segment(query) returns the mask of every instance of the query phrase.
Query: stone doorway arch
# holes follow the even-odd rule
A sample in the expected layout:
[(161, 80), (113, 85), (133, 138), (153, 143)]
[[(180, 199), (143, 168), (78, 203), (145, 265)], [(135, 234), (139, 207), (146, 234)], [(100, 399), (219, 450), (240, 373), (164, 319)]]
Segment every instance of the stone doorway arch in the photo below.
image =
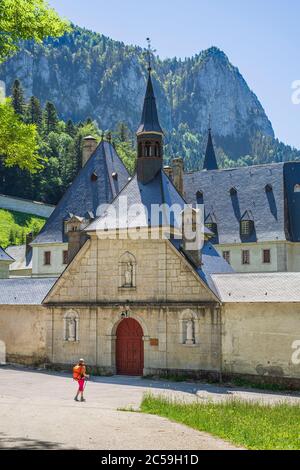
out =
[(119, 323), (116, 333), (116, 370), (118, 375), (138, 376), (142, 376), (144, 367), (144, 343), (143, 338), (144, 334), (141, 325), (134, 318), (126, 318)]

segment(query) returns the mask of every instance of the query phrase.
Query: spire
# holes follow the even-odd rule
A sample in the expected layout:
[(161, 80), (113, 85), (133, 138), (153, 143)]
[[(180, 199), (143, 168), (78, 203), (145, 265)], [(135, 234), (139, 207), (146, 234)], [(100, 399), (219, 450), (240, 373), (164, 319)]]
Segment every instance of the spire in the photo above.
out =
[(137, 132), (138, 135), (142, 133), (156, 133), (163, 134), (163, 132), (159, 122), (158, 115), (152, 81), (151, 76), (151, 68), (149, 68), (149, 72), (148, 79), (147, 88), (144, 101), (142, 116), (141, 120), (140, 125)]
[(218, 166), (214, 149), (211, 132), (210, 121), (209, 119), (208, 139), (203, 168), (205, 170), (217, 170)]
[(137, 131), (138, 156), (137, 161), (137, 174), (138, 178), (142, 183), (146, 184), (151, 181), (162, 168), (163, 164), (163, 131), (159, 122), (151, 75), (152, 70), (151, 63), (151, 56), (152, 52), (150, 40), (151, 39), (147, 38), (148, 44), (148, 79), (146, 92), (144, 102), (142, 116), (140, 125)]
[(146, 92), (145, 96), (141, 122), (136, 135), (143, 133), (158, 133), (163, 134), (161, 127), (159, 122), (155, 96), (154, 93), (151, 75), (152, 71), (151, 60), (151, 54), (154, 52), (151, 48), (151, 43), (150, 38), (147, 38), (148, 46), (147, 54), (148, 66), (148, 79)]

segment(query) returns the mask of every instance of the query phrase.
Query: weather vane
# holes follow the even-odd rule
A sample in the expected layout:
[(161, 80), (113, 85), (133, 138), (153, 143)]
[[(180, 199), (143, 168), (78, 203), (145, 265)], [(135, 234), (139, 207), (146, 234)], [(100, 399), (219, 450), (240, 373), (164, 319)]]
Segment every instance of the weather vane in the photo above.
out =
[(152, 69), (151, 64), (151, 57), (156, 51), (154, 48), (153, 50), (151, 44), (151, 40), (148, 36), (148, 38), (146, 38), (148, 45), (147, 55), (148, 63), (148, 70), (150, 73)]

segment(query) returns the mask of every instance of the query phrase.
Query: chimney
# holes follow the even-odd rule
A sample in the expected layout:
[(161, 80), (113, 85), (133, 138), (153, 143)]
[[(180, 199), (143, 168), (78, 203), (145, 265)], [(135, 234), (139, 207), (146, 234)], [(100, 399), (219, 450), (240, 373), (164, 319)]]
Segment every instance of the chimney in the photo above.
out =
[(172, 162), (172, 164), (173, 182), (178, 192), (182, 195), (183, 195), (183, 183), (184, 167), (184, 163), (182, 158), (174, 158)]
[(199, 215), (200, 217), (199, 209), (187, 207), (183, 213), (183, 222), (182, 247), (184, 252), (186, 256), (194, 265), (197, 268), (201, 267), (202, 263), (202, 255), (201, 232), (199, 226), (200, 222)]
[(89, 159), (96, 149), (97, 147), (97, 140), (92, 136), (88, 136), (83, 139), (82, 152), (82, 167), (85, 166), (85, 165)]
[(26, 243), (25, 254), (26, 256), (31, 252), (32, 248), (30, 245), (30, 244), (33, 240), (34, 237), (32, 232), (31, 232), (27, 234), (26, 235)]
[(78, 217), (73, 215), (67, 222), (67, 226), (68, 248), (68, 264), (72, 261), (81, 248), (85, 242), (87, 238), (86, 234), (82, 231), (85, 225), (84, 222), (84, 218)]
[(169, 177), (170, 180), (174, 179), (173, 178), (173, 171), (171, 166), (165, 166), (164, 169), (165, 174)]

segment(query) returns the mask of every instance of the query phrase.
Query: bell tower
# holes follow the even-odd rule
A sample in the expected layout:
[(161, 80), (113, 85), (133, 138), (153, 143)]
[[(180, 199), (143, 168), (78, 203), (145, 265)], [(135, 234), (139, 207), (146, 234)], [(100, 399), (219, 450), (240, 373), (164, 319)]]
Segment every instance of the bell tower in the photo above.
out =
[(145, 184), (149, 183), (163, 167), (163, 131), (159, 122), (156, 104), (151, 75), (152, 71), (150, 57), (151, 59), (151, 51), (150, 40), (148, 40), (149, 44), (148, 54), (149, 56), (148, 79), (147, 88), (145, 97), (141, 122), (137, 132), (137, 174), (138, 180)]

